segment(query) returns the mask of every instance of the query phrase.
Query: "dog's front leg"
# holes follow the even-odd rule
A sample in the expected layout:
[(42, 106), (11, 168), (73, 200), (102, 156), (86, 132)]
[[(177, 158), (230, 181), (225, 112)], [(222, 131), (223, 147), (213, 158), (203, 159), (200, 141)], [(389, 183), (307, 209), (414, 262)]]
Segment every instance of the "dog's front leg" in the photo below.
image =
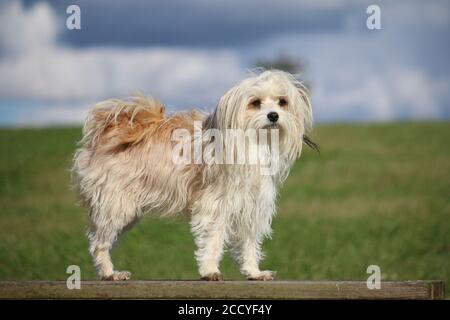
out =
[(259, 268), (259, 263), (262, 258), (263, 254), (261, 248), (261, 244), (263, 236), (253, 234), (250, 230), (247, 235), (242, 238), (240, 245), (240, 251), (238, 259), (241, 265), (240, 271), (246, 276), (248, 280), (259, 280), (263, 281), (274, 280), (275, 271), (265, 270), (261, 271)]
[(219, 264), (223, 254), (223, 250), (225, 239), (226, 226), (225, 221), (222, 221), (224, 217), (214, 217), (208, 214), (197, 214), (192, 216), (191, 224), (191, 228), (194, 235), (196, 244), (198, 248), (195, 253), (196, 258), (199, 268), (200, 277), (204, 280), (217, 281), (222, 279), (222, 278), (219, 268)]

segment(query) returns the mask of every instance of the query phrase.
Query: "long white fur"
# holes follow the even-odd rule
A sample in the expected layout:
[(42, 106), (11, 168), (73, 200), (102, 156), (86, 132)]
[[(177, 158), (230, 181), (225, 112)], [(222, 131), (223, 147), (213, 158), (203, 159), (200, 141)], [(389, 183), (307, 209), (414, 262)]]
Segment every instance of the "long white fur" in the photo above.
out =
[[(192, 113), (175, 114), (168, 117), (158, 115), (163, 109), (157, 100), (140, 97), (130, 101), (111, 100), (98, 104), (90, 111), (85, 124), (80, 148), (76, 151), (73, 167), (73, 179), (83, 203), (89, 210), (90, 223), (88, 236), (92, 255), (100, 277), (104, 279), (119, 280), (129, 279), (131, 273), (124, 271), (115, 271), (109, 254), (119, 235), (132, 226), (145, 214), (173, 215), (187, 212), (191, 218), (191, 228), (197, 247), (195, 254), (201, 278), (217, 281), (220, 277), (219, 265), (225, 246), (229, 247), (240, 266), (240, 271), (250, 279), (269, 280), (273, 279), (273, 272), (259, 270), (259, 263), (263, 257), (261, 246), (263, 239), (271, 235), (271, 224), (275, 211), (276, 198), (279, 186), (285, 180), (294, 161), (300, 156), (304, 136), (312, 127), (312, 110), (306, 90), (301, 83), (288, 73), (274, 70), (264, 72), (244, 80), (226, 93), (220, 100), (214, 112), (208, 116)], [(272, 176), (261, 175), (258, 166), (245, 164), (239, 165), (209, 165), (175, 164), (170, 157), (173, 144), (169, 138), (174, 129), (183, 128), (193, 131), (194, 120), (202, 120), (204, 130), (213, 128), (224, 132), (228, 129), (260, 129), (268, 126), (267, 113), (275, 110), (279, 114), (278, 127), (280, 131), (280, 155), (276, 172)], [(134, 130), (133, 126), (141, 126), (129, 144), (121, 144), (121, 137)], [(257, 110), (251, 110), (250, 103), (255, 98), (261, 99), (263, 105)], [(277, 103), (279, 97), (286, 97), (289, 104), (282, 109)], [(142, 112), (148, 114), (145, 125), (136, 120)], [(127, 115), (125, 124), (120, 122), (123, 115)]]

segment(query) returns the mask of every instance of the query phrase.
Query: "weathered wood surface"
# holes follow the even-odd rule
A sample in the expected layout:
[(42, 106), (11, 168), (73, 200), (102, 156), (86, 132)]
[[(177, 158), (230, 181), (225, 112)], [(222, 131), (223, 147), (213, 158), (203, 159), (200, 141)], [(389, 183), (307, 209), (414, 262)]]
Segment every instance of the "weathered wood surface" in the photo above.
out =
[(444, 283), (440, 281), (381, 281), (381, 289), (368, 290), (365, 281), (273, 281), (267, 282), (233, 281), (208, 282), (202, 281), (137, 281), (117, 282), (81, 281), (81, 289), (68, 290), (65, 281), (0, 281), (0, 299), (444, 299)]

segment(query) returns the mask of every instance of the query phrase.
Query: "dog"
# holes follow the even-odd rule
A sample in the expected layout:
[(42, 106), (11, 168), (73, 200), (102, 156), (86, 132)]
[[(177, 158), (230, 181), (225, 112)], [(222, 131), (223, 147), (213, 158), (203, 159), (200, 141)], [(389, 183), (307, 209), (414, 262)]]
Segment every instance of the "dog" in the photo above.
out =
[[(89, 250), (100, 278), (104, 280), (129, 280), (131, 272), (114, 270), (110, 252), (118, 237), (133, 226), (146, 214), (169, 216), (188, 214), (197, 249), (195, 255), (201, 279), (215, 281), (223, 279), (218, 266), (227, 246), (248, 280), (274, 280), (275, 271), (260, 270), (259, 264), (263, 257), (261, 246), (263, 239), (272, 235), (271, 222), (275, 214), (277, 193), (282, 182), (287, 178), (290, 168), (301, 153), (303, 143), (317, 150), (317, 145), (308, 138), (313, 122), (312, 109), (307, 89), (292, 74), (277, 70), (267, 70), (243, 80), (224, 94), (211, 114), (194, 111), (166, 115), (164, 108), (156, 99), (140, 96), (125, 100), (107, 100), (96, 105), (90, 110), (83, 129), (83, 137), (75, 154), (72, 169), (73, 181), (82, 203), (89, 211)], [(187, 163), (174, 161), (174, 132), (181, 130), (191, 134), (200, 126), (220, 134), (230, 130), (266, 130), (277, 133), (278, 154), (271, 174), (262, 174), (260, 164)], [(256, 140), (269, 152), (275, 141), (261, 142)], [(202, 145), (219, 141), (210, 137), (202, 140)]]

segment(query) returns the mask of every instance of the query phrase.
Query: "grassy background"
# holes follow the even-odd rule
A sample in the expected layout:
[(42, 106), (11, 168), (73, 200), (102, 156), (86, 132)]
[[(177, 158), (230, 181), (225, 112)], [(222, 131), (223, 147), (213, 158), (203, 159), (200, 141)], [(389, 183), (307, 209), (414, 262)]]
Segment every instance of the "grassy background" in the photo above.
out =
[[(320, 143), (322, 151), (320, 156), (308, 150), (296, 164), (282, 191), (279, 203), (278, 215), (274, 221), (274, 237), (263, 245), (268, 256), (261, 267), (278, 271), (278, 279), (367, 279), (366, 268), (371, 264), (380, 265), (383, 279), (442, 279), (450, 283), (450, 123), (398, 123), (370, 125), (321, 125), (316, 128), (314, 138)], [(87, 249), (87, 241), (85, 237), (86, 212), (78, 207), (69, 182), (69, 170), (71, 157), (81, 133), (79, 128), (49, 129), (0, 129), (0, 279), (66, 279), (66, 266), (73, 264), (81, 266), (83, 279), (94, 279), (95, 274)], [(186, 221), (161, 219), (148, 217), (122, 239), (113, 256), (117, 269), (132, 270), (134, 279), (177, 278), (198, 278), (193, 254), (194, 244)], [(227, 255), (221, 265), (225, 278), (242, 279), (231, 259)]]

